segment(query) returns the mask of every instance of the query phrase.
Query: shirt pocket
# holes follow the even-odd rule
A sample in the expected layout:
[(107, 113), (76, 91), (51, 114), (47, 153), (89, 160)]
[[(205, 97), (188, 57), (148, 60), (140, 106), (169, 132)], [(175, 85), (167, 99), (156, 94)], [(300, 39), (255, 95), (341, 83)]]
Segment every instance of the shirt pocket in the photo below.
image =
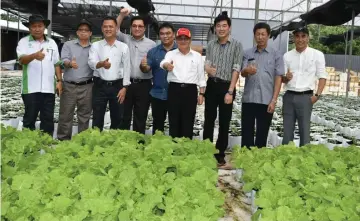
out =
[(191, 60), (190, 65), (190, 71), (193, 72), (197, 72), (197, 65), (195, 61)]
[(273, 60), (270, 60), (266, 61), (266, 64), (264, 68), (265, 72), (266, 72), (271, 75), (275, 72), (275, 61)]
[(50, 47), (44, 47), (43, 53), (45, 53), (45, 58), (43, 59), (50, 62), (54, 62), (55, 56), (55, 49), (54, 49)]
[(304, 69), (306, 73), (307, 71), (310, 75), (310, 73), (315, 73), (316, 71), (316, 63), (315, 59), (311, 59), (307, 60), (304, 64)]

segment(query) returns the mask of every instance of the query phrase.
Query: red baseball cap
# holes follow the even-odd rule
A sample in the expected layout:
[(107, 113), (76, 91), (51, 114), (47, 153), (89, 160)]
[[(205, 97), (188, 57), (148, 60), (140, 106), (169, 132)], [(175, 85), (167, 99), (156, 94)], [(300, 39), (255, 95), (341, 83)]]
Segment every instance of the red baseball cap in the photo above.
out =
[(179, 28), (176, 35), (177, 37), (181, 36), (185, 36), (191, 38), (191, 33), (189, 29), (185, 28)]

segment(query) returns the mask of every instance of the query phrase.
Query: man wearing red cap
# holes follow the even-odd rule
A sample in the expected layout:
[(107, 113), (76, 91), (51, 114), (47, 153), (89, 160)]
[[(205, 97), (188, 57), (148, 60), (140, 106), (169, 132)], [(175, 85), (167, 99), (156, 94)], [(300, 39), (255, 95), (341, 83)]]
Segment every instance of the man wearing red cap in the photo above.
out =
[[(192, 139), (193, 135), (193, 128), (196, 111), (196, 104), (202, 105), (204, 98), (204, 93), (206, 85), (204, 69), (204, 63), (201, 54), (195, 51), (190, 48), (191, 40), (191, 34), (189, 30), (185, 28), (181, 28), (177, 31), (176, 40), (179, 48), (167, 53), (163, 61), (160, 63), (160, 67), (168, 71), (168, 77), (167, 79), (169, 83), (168, 95), (169, 131), (170, 136), (175, 137), (186, 137)], [(198, 96), (197, 86), (200, 86), (200, 92)], [(178, 98), (180, 94), (182, 98)]]

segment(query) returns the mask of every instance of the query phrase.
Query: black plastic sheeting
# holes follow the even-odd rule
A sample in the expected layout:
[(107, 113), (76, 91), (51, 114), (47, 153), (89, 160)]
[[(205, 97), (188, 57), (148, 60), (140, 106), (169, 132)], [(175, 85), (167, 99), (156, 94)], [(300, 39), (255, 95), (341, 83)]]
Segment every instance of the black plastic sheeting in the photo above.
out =
[(330, 26), (335, 26), (344, 24), (352, 19), (352, 11), (355, 10), (355, 16), (360, 13), (360, 0), (330, 0), (324, 4), (315, 8), (299, 17), (302, 19), (300, 22), (291, 22), (288, 24), (284, 25), (277, 29), (271, 31), (271, 37), (275, 39), (276, 37), (284, 31), (292, 31), (298, 27), (307, 25), (312, 24), (320, 24)]
[[(345, 42), (346, 40), (346, 36), (348, 37), (348, 41), (350, 40), (351, 30), (348, 31), (342, 34), (335, 35), (331, 35), (324, 37), (320, 37), (320, 42), (324, 45), (330, 45), (339, 42)], [(359, 38), (360, 36), (360, 29), (356, 29), (355, 31), (354, 29), (354, 39)]]

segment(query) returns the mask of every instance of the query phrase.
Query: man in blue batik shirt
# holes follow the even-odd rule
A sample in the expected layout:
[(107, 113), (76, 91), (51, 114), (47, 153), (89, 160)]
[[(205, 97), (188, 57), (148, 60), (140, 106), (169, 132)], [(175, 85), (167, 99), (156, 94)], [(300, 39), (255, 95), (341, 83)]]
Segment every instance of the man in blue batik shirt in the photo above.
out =
[(164, 58), (167, 52), (173, 50), (177, 48), (177, 44), (175, 42), (175, 30), (172, 24), (166, 22), (161, 25), (159, 29), (159, 33), (161, 44), (153, 48), (148, 52), (147, 56), (142, 59), (140, 66), (142, 72), (146, 73), (152, 70), (153, 78), (153, 84), (152, 88), (150, 92), (151, 98), (152, 115), (153, 119), (153, 134), (158, 130), (164, 132), (164, 121), (165, 123), (168, 108), (167, 107), (168, 81), (167, 83), (167, 71), (160, 67), (160, 63)]

